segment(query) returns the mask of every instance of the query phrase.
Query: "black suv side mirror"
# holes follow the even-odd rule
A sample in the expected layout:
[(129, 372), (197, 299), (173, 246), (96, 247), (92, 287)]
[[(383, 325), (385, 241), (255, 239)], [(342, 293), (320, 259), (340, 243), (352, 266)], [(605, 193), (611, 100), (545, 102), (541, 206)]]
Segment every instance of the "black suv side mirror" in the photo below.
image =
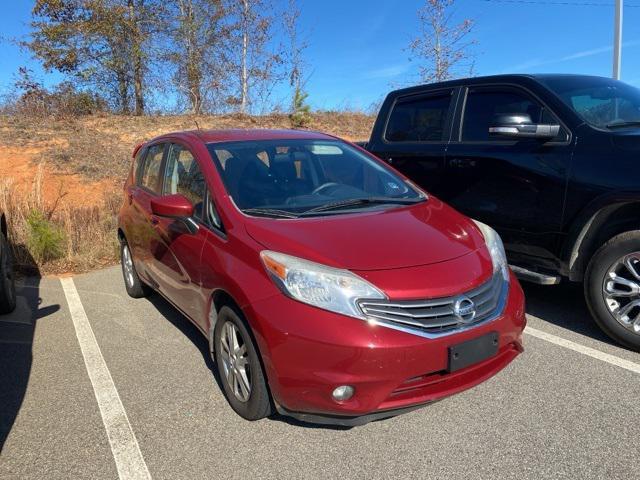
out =
[(533, 138), (545, 140), (549, 140), (557, 136), (560, 131), (560, 125), (542, 124), (534, 124), (529, 114), (508, 114), (496, 116), (492, 127), (491, 125), (488, 132), (492, 135), (496, 135), (515, 138)]

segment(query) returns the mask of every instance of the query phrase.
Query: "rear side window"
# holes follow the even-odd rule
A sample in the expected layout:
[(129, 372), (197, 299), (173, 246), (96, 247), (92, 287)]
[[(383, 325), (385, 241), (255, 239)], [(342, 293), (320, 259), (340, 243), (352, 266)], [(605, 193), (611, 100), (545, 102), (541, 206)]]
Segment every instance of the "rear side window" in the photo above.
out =
[(164, 144), (158, 144), (160, 145), (155, 145), (149, 148), (141, 174), (140, 183), (141, 186), (155, 193), (159, 193), (160, 189), (161, 171), (162, 162), (164, 150)]
[(144, 161), (147, 151), (147, 147), (141, 147), (136, 153), (133, 164), (133, 180), (135, 184), (140, 184), (140, 175), (142, 171), (142, 165)]
[[(487, 89), (474, 89), (469, 91), (465, 106), (462, 131), (462, 141), (505, 141), (504, 137), (500, 139), (490, 135), (489, 130), (499, 116), (509, 114), (525, 114), (529, 115), (533, 123), (559, 124), (558, 119), (544, 106), (524, 92), (514, 89), (502, 89), (491, 88)], [(566, 138), (566, 133), (562, 129), (557, 140), (561, 141)]]
[(196, 160), (190, 151), (186, 148), (177, 144), (172, 144), (168, 153), (165, 172), (164, 191), (164, 195), (175, 194), (182, 194), (191, 201), (195, 208), (193, 215), (200, 219), (203, 219), (203, 210), (206, 187), (205, 179)]
[(385, 139), (390, 142), (436, 142), (444, 140), (446, 123), (448, 116), (452, 97), (451, 92), (447, 91), (434, 95), (400, 99), (395, 105), (390, 115), (386, 128)]

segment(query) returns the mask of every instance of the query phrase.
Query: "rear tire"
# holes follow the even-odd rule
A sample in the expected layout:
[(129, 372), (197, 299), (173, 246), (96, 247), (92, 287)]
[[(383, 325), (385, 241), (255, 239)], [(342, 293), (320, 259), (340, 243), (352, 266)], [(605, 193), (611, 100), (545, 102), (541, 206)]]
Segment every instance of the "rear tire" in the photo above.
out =
[(15, 280), (13, 268), (12, 254), (7, 240), (3, 233), (0, 233), (0, 314), (6, 314), (12, 312), (16, 307), (16, 299)]
[(259, 355), (248, 326), (239, 312), (228, 306), (223, 306), (218, 315), (214, 335), (215, 362), (227, 400), (234, 411), (246, 420), (255, 421), (271, 415), (271, 405), (269, 392)]
[(154, 291), (140, 279), (135, 268), (132, 255), (126, 240), (121, 240), (121, 264), (124, 282), (126, 290), (129, 296), (137, 299), (147, 297)]
[(586, 272), (584, 286), (587, 303), (594, 318), (599, 327), (610, 337), (622, 345), (636, 351), (640, 351), (640, 231), (630, 231), (613, 237), (600, 248), (591, 259)]

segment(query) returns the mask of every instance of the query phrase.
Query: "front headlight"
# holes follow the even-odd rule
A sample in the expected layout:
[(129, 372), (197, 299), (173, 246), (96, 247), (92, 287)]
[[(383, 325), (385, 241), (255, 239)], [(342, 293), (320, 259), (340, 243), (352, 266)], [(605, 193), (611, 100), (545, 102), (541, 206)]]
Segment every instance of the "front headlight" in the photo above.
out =
[(473, 220), (483, 234), (486, 244), (492, 259), (494, 273), (500, 272), (504, 279), (507, 281), (509, 280), (509, 269), (503, 243), (498, 233), (493, 229), (487, 225), (476, 220)]
[(270, 276), (279, 288), (287, 295), (304, 303), (337, 313), (363, 319), (366, 319), (356, 304), (356, 300), (360, 298), (375, 299), (385, 299), (386, 297), (381, 291), (363, 279), (348, 270), (337, 269), (289, 255), (271, 251), (261, 251), (261, 258), (266, 269)]

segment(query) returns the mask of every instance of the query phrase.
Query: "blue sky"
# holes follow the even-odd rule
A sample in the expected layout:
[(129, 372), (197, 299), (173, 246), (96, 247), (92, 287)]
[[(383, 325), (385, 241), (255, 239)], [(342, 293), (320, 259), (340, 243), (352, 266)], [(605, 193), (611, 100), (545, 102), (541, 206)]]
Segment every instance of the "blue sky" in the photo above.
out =
[[(409, 61), (408, 43), (418, 30), (417, 11), (424, 0), (298, 0), (302, 11), (300, 27), (307, 32), (309, 47), (306, 53), (310, 76), (307, 85), (313, 107), (325, 109), (344, 108), (366, 109), (383, 98), (388, 89), (417, 82), (416, 64)], [(513, 72), (547, 72), (582, 73), (611, 76), (614, 0), (457, 0), (455, 6), (456, 19), (471, 18), (477, 21), (473, 36), (477, 41), (475, 71), (479, 75)], [(624, 14), (622, 80), (640, 87), (640, 0), (627, 0)], [(55, 83), (61, 77), (54, 74), (46, 75), (35, 61), (30, 60), (29, 55), (5, 40), (0, 58), (0, 91), (4, 91), (12, 84), (17, 67), (27, 64), (46, 83)], [(28, 34), (28, 24), (32, 1), (11, 1), (4, 5), (0, 33), (6, 40)], [(286, 92), (282, 89), (275, 94), (285, 96)]]

